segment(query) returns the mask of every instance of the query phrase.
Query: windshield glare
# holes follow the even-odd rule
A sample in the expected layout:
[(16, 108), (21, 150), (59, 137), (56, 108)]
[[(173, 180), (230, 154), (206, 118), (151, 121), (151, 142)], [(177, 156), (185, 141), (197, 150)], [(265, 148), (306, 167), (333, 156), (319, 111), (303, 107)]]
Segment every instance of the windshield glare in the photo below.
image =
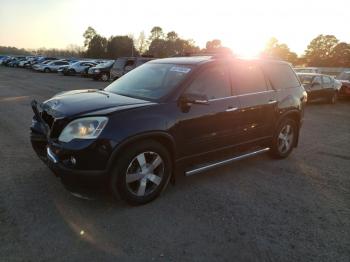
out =
[(191, 70), (192, 67), (172, 64), (165, 64), (147, 63), (131, 71), (120, 78), (104, 89), (117, 94), (144, 99), (156, 100), (167, 94), (186, 77)]

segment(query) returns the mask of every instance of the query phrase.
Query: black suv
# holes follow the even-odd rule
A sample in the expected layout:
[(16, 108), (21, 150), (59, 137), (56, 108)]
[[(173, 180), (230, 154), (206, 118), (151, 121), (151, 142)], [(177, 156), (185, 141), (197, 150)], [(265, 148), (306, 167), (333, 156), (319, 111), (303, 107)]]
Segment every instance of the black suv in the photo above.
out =
[(79, 90), (60, 93), (41, 104), (32, 100), (32, 107), (35, 114), (31, 128), (31, 142), (36, 152), (71, 191), (78, 192), (79, 188), (100, 182), (110, 188), (112, 193), (133, 204), (143, 204), (155, 199), (174, 177), (175, 171), (184, 171), (186, 175), (192, 175), (246, 157), (268, 151), (276, 158), (286, 158), (298, 144), (299, 132), (303, 117), (303, 110), (307, 95), (291, 67), (285, 62), (266, 60), (246, 60), (230, 57), (203, 56), (201, 57), (184, 57), (153, 60), (139, 67), (118, 79), (103, 90)]

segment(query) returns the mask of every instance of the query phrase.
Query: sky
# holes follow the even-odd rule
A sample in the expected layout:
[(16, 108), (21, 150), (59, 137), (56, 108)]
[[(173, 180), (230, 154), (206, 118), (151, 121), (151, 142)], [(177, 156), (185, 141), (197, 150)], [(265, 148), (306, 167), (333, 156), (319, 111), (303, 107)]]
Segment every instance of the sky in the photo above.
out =
[(148, 35), (153, 26), (161, 26), (165, 32), (175, 30), (181, 38), (193, 39), (198, 46), (203, 47), (208, 40), (220, 39), (224, 46), (230, 47), (235, 53), (242, 55), (256, 55), (263, 49), (270, 37), (275, 37), (282, 43), (286, 43), (292, 51), (301, 55), (311, 40), (320, 34), (333, 34), (341, 41), (350, 42), (350, 0), (258, 0), (209, 0), (196, 1), (190, 0), (122, 0), (0, 0), (0, 46), (14, 46), (20, 48), (65, 48), (71, 44), (82, 46), (84, 40), (82, 35), (88, 26), (92, 26), (100, 34), (107, 37), (114, 35), (133, 35), (137, 38), (142, 30)]

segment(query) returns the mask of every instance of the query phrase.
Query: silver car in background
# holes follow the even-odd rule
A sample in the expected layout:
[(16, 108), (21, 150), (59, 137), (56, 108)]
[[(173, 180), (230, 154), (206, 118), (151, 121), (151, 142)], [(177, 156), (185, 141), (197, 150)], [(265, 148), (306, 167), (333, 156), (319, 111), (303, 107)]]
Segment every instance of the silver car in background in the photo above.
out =
[(33, 67), (35, 70), (47, 73), (52, 72), (57, 72), (57, 71), (60, 67), (65, 65), (69, 65), (69, 62), (62, 60), (54, 60), (56, 61), (51, 61), (47, 63), (44, 63), (38, 64)]
[(97, 65), (97, 63), (93, 61), (79, 61), (70, 65), (61, 72), (65, 75), (85, 74), (87, 74), (87, 72), (89, 68)]

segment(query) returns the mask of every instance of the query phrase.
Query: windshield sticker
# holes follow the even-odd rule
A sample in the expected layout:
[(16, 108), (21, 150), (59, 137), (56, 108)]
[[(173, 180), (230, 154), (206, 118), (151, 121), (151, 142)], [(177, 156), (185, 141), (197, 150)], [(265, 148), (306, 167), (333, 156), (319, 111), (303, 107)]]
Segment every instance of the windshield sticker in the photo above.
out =
[(185, 67), (175, 66), (171, 68), (170, 71), (182, 73), (186, 74), (192, 69), (187, 67)]

